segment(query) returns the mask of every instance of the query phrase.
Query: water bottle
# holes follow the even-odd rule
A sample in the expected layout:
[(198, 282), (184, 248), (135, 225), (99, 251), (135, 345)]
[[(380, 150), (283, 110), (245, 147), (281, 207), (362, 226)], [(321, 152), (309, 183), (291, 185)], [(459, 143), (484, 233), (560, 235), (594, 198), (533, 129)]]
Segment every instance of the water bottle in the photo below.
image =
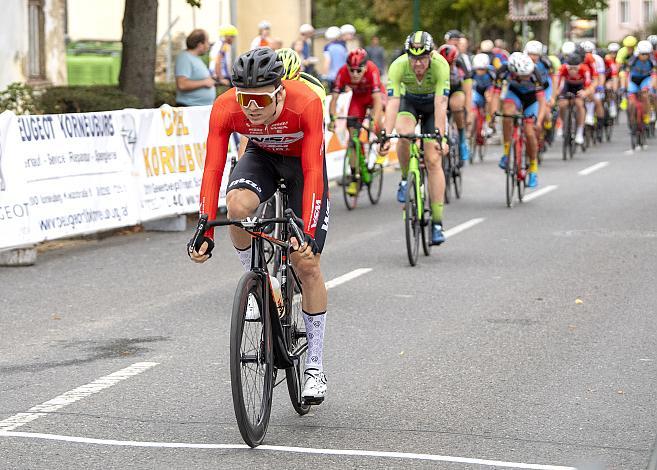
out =
[(284, 303), (282, 298), (281, 287), (280, 283), (277, 278), (278, 277), (273, 276), (269, 276), (272, 291), (279, 317), (283, 317), (285, 313), (285, 308)]

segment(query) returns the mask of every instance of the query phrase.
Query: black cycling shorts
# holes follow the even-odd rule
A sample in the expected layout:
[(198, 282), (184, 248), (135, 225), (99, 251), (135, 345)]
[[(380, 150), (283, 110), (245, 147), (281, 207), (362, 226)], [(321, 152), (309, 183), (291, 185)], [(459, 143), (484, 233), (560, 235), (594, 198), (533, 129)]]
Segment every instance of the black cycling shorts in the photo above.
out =
[(407, 94), (400, 97), (400, 104), (399, 113), (405, 113), (410, 114), (415, 117), (416, 123), (420, 121), (421, 133), (435, 133), (434, 112), (434, 94), (422, 95), (417, 95)]
[[(302, 217), (303, 197), (303, 191), (304, 185), (301, 158), (284, 156), (269, 152), (257, 146), (249, 141), (244, 154), (238, 161), (230, 176), (226, 192), (243, 187), (250, 190), (257, 194), (261, 203), (267, 201), (274, 195), (280, 179), (285, 180), (288, 197), (288, 204), (298, 217)], [(321, 253), (324, 245), (328, 229), (329, 211), (330, 206), (326, 165), (324, 161), (324, 190), (314, 239), (317, 246), (312, 250), (316, 253)]]
[(584, 88), (583, 84), (575, 84), (567, 82), (565, 82), (564, 86), (561, 93), (559, 97), (564, 98), (567, 93), (571, 93), (575, 95), (581, 90)]

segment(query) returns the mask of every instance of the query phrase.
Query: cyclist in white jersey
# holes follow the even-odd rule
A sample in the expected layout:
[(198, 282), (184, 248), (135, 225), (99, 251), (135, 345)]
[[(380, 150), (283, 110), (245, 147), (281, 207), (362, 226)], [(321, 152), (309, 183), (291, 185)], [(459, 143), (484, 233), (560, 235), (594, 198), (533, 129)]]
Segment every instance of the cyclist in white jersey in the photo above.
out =
[(606, 68), (604, 59), (596, 53), (596, 48), (594, 42), (586, 40), (582, 42), (580, 45), (586, 54), (590, 54), (593, 60), (595, 69), (597, 73), (597, 82), (595, 82), (595, 92), (592, 97), (592, 101), (586, 103), (586, 114), (585, 123), (589, 125), (594, 125), (594, 110), (598, 120), (598, 125), (602, 124), (604, 120), (604, 112), (603, 103), (605, 95)]

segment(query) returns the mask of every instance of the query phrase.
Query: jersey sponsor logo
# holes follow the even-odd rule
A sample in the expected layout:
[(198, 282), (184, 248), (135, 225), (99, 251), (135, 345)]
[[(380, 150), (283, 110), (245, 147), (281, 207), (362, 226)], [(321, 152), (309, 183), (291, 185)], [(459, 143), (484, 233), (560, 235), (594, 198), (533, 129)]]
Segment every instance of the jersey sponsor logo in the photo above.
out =
[(393, 96), (394, 94), (394, 90), (389, 88), (388, 90), (387, 88), (387, 95), (389, 96)]
[(313, 212), (310, 225), (310, 229), (312, 229), (316, 227), (318, 222), (321, 206), (322, 201), (319, 199), (315, 199), (315, 194), (313, 194), (314, 206)]
[(290, 145), (302, 139), (304, 134), (302, 131), (291, 134), (265, 134), (261, 135), (249, 134), (245, 134), (246, 137), (253, 142), (263, 147), (272, 146)]
[(262, 193), (262, 189), (257, 184), (251, 180), (243, 178), (241, 178), (231, 182), (228, 187), (229, 189), (234, 187), (239, 184), (245, 184), (255, 189), (258, 193)]
[(324, 219), (324, 221), (321, 227), (322, 230), (327, 231), (328, 231), (329, 220), (330, 208), (330, 201), (331, 200), (327, 199), (326, 212)]
[(278, 122), (274, 123), (269, 126), (270, 129), (275, 130), (280, 128), (284, 128), (288, 126), (288, 121), (283, 121), (285, 122)]

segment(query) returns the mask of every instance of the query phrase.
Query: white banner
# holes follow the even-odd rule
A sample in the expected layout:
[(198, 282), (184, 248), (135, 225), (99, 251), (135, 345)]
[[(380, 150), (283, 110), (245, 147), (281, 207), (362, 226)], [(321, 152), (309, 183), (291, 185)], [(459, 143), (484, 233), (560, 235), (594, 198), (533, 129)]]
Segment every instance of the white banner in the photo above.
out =
[(119, 132), (119, 124), (123, 111), (112, 112), (32, 116), (16, 116), (11, 113), (2, 113), (2, 167), (4, 191), (0, 192), (0, 203), (4, 210), (0, 220), (0, 246), (13, 246), (135, 224), (138, 220), (138, 201), (133, 180), (131, 176), (132, 164)]

